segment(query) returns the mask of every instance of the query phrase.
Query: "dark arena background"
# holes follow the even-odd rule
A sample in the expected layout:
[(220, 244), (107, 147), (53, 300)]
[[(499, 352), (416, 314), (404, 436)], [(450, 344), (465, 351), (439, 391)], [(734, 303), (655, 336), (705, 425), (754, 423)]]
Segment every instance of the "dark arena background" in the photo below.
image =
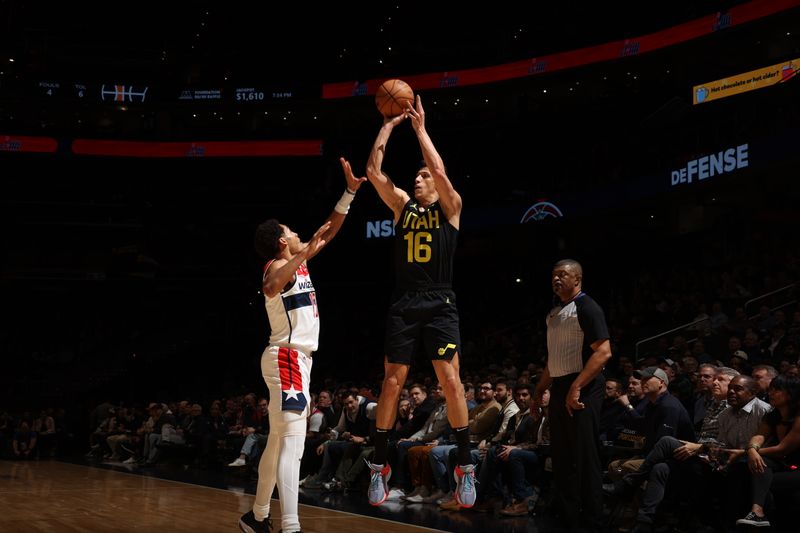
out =
[[(798, 377), (800, 246), (800, 190), (796, 165), (800, 137), (800, 0), (496, 4), (473, 9), (443, 3), (304, 4), (175, 2), (83, 5), (0, 0), (0, 488), (0, 530), (132, 531), (166, 526), (181, 531), (235, 531), (238, 515), (250, 509), (257, 476), (252, 466), (229, 468), (242, 444), (223, 434), (211, 456), (201, 461), (192, 449), (164, 450), (155, 464), (126, 463), (107, 446), (109, 407), (128, 416), (118, 431), (136, 433), (153, 401), (179, 414), (181, 401), (200, 405), (205, 417), (216, 400), (232, 419), (251, 408), (246, 395), (266, 396), (259, 361), (270, 334), (261, 287), (262, 264), (252, 247), (255, 226), (273, 216), (308, 239), (342, 194), (341, 155), (360, 177), (382, 119), (374, 104), (375, 89), (387, 78), (405, 79), (423, 99), (427, 128), (464, 203), (454, 269), (462, 336), (461, 378), (476, 388), (485, 381), (535, 382), (547, 358), (545, 317), (552, 306), (551, 266), (564, 257), (583, 264), (585, 289), (606, 311), (613, 357), (603, 374), (627, 381), (634, 369), (673, 361), (694, 406), (697, 361), (715, 361), (750, 375), (755, 364), (768, 364), (791, 380)], [(310, 390), (338, 392), (354, 386), (366, 397), (380, 394), (385, 318), (394, 282), (391, 215), (370, 184), (362, 186), (337, 237), (311, 264), (321, 320), (320, 348), (315, 354)], [(436, 503), (368, 506), (360, 484), (348, 491), (301, 489), (303, 531), (429, 529), (449, 531), (564, 531), (546, 469), (529, 480), (543, 495), (520, 517), (484, 512), (440, 510)], [(656, 531), (728, 531), (750, 510), (748, 501), (729, 513), (725, 484), (715, 480), (701, 502), (691, 499), (687, 482), (676, 480), (656, 515)], [(422, 155), (412, 129), (405, 123), (394, 130), (383, 168), (399, 187), (411, 192)], [(800, 495), (796, 479), (766, 506), (773, 530), (795, 531), (790, 511)], [(29, 462), (15, 455), (13, 444), (22, 424), (37, 425), (42, 435)], [(624, 505), (606, 497), (604, 531), (628, 530)], [(409, 382), (436, 383), (431, 364), (422, 358), (412, 365)], [(56, 433), (47, 436), (42, 421), (51, 415)], [(740, 348), (750, 355), (743, 363), (731, 354)], [(749, 479), (745, 474), (739, 492), (747, 499)]]

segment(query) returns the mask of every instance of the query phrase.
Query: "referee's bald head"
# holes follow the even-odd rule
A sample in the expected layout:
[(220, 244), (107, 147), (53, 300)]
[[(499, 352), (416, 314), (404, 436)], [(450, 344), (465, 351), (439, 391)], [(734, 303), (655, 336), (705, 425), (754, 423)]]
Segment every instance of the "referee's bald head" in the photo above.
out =
[(553, 269), (554, 271), (560, 268), (569, 267), (573, 272), (578, 279), (582, 281), (582, 268), (581, 264), (577, 261), (572, 259), (563, 259), (555, 263)]

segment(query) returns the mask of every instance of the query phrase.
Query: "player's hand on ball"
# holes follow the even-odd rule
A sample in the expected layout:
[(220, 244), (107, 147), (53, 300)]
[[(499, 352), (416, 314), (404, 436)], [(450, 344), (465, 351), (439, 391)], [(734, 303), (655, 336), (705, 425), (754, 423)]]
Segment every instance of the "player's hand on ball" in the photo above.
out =
[(421, 98), (418, 94), (416, 97), (416, 107), (412, 107), (409, 102), (406, 113), (410, 117), (412, 128), (416, 131), (420, 131), (418, 130), (424, 129), (425, 117), (425, 113), (421, 102)]
[(389, 126), (393, 127), (399, 124), (407, 118), (408, 114), (407, 112), (405, 112), (393, 117), (384, 117), (384, 126)]

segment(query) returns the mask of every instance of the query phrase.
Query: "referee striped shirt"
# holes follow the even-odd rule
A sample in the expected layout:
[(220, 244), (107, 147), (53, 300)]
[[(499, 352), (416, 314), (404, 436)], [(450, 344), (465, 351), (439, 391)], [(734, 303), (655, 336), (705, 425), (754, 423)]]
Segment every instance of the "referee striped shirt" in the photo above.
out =
[(560, 303), (550, 311), (546, 319), (547, 327), (548, 367), (550, 377), (555, 378), (581, 372), (593, 352), (591, 345), (598, 341), (608, 339), (609, 335), (603, 311), (597, 303), (582, 291), (573, 299), (565, 303)]

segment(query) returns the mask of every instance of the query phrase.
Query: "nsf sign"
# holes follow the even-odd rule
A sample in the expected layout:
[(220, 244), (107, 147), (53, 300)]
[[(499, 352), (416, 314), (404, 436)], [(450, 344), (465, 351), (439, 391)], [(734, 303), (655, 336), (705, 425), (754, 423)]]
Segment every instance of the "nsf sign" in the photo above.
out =
[(390, 237), (395, 235), (393, 220), (387, 219), (388, 220), (368, 221), (366, 224), (366, 238), (368, 239), (375, 238)]

